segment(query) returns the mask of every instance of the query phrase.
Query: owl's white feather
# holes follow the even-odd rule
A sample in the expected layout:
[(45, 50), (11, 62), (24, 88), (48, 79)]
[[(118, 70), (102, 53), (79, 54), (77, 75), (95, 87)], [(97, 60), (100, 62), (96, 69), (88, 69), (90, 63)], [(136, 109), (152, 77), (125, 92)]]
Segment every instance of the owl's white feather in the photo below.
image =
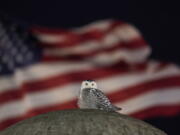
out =
[(113, 105), (112, 105), (108, 98), (105, 96), (103, 92), (98, 89), (97, 90), (97, 85), (95, 81), (91, 80), (86, 80), (82, 82), (81, 88), (79, 94), (78, 101), (78, 105), (81, 109), (82, 108), (97, 109), (109, 111), (117, 111), (121, 109), (117, 107)]

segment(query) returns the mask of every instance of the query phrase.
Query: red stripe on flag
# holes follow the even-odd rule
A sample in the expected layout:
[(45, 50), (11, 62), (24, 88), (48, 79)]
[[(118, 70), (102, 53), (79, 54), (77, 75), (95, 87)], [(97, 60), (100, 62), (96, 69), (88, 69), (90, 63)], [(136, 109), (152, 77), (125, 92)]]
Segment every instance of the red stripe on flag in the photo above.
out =
[(46, 113), (52, 111), (63, 110), (68, 109), (72, 109), (77, 108), (76, 103), (78, 101), (74, 100), (73, 101), (67, 102), (63, 104), (60, 104), (48, 106), (42, 108), (38, 108), (28, 111), (23, 115), (12, 118), (7, 119), (1, 122), (0, 123), (0, 130), (2, 130), (8, 127), (13, 124), (17, 123), (19, 121), (29, 118), (33, 116), (35, 116), (39, 114)]
[[(38, 44), (41, 46), (45, 48), (51, 49), (52, 48), (66, 48), (70, 47), (74, 46), (73, 47), (81, 45), (86, 42), (93, 41), (92, 37), (93, 38), (96, 38), (97, 41), (99, 41), (99, 46), (103, 46), (101, 41), (102, 41), (104, 35), (99, 33), (99, 35), (97, 34), (99, 32), (94, 33), (91, 35), (87, 35), (89, 36), (88, 38), (86, 34), (86, 37), (78, 37), (73, 35), (69, 35), (69, 37), (67, 37), (67, 39), (61, 42), (55, 43), (45, 43), (43, 42)], [(136, 38), (138, 37), (134, 38), (134, 39), (124, 42), (126, 46), (122, 46), (122, 48), (127, 48), (131, 49), (132, 47), (132, 49), (136, 47), (140, 47), (142, 45), (138, 45), (143, 42), (144, 43), (146, 43), (144, 39), (141, 37)], [(122, 44), (120, 43), (124, 41), (122, 40), (120, 40), (118, 44)], [(134, 43), (134, 44), (131, 43), (135, 42)], [(145, 44), (146, 46), (148, 45), (146, 44)]]
[[(76, 33), (76, 34), (80, 35), (79, 33), (72, 29), (68, 29), (56, 28), (52, 29), (54, 28), (39, 27), (34, 27), (30, 29), (31, 32), (37, 34), (47, 34), (51, 35), (52, 33), (52, 35), (63, 34), (72, 33)], [(112, 31), (111, 30), (123, 25), (127, 25), (129, 24), (122, 22), (124, 21), (112, 21), (111, 23), (110, 21), (109, 27), (106, 28), (108, 29), (102, 30), (106, 32)], [(98, 28), (90, 28), (92, 29), (87, 30), (89, 31), (81, 32), (82, 34), (91, 33), (91, 31), (97, 30), (101, 30)], [(79, 31), (81, 31), (80, 29), (82, 28), (80, 28)], [(77, 28), (76, 29), (77, 31)]]
[(180, 105), (165, 105), (163, 106), (156, 106), (142, 110), (139, 111), (135, 113), (131, 114), (131, 116), (141, 119), (151, 118), (154, 117), (158, 117), (171, 116), (175, 115), (180, 114)]
[(63, 48), (61, 47), (65, 48), (73, 46), (76, 46), (83, 42), (95, 40), (99, 41), (107, 34), (111, 31), (117, 28), (118, 27), (123, 26), (127, 26), (128, 28), (128, 24), (127, 24), (120, 22), (112, 22), (110, 26), (105, 30), (103, 30), (103, 31), (97, 28), (94, 28), (84, 32), (80, 33), (76, 32), (72, 30), (56, 29), (36, 28), (31, 30), (35, 35), (40, 36), (46, 35), (63, 37), (63, 40), (55, 42), (56, 43), (47, 43), (39, 44), (44, 47), (48, 47), (50, 48), (52, 47)]
[[(164, 88), (171, 87), (180, 86), (180, 77), (179, 75), (177, 76), (173, 76), (159, 79), (155, 79), (151, 81), (141, 83), (134, 86), (130, 87), (124, 89), (116, 90), (118, 92), (116, 92), (109, 94), (109, 98), (114, 102), (117, 102), (137, 95), (141, 93), (147, 92), (152, 90), (160, 88)], [(26, 83), (27, 87), (23, 87), (23, 86), (18, 90), (14, 90), (2, 93), (1, 95), (0, 93), (0, 104), (6, 103), (11, 101), (23, 98), (27, 93), (41, 91), (45, 91), (49, 89), (50, 88), (59, 86), (64, 85), (67, 83), (79, 81), (86, 79), (87, 77), (82, 79), (81, 76), (78, 80), (74, 79), (71, 79), (71, 81), (64, 80), (61, 78), (59, 78), (59, 80), (56, 78), (51, 79), (51, 80), (38, 82)], [(96, 79), (100, 79), (97, 77), (96, 75)], [(103, 77), (105, 76), (101, 76), (99, 77)], [(125, 73), (123, 72), (122, 72), (120, 73)], [(14, 95), (12, 96), (9, 95)], [(117, 75), (117, 72), (116, 73)]]
[[(120, 42), (115, 45), (111, 46), (113, 47), (103, 48), (103, 45), (101, 49), (97, 49), (92, 51), (87, 51), (89, 52), (85, 51), (86, 52), (82, 51), (77, 53), (75, 51), (74, 53), (72, 52), (68, 54), (69, 53), (65, 54), (63, 55), (65, 56), (60, 56), (58, 57), (62, 59), (65, 58), (66, 60), (66, 56), (71, 58), (75, 57), (82, 58), (94, 56), (101, 53), (110, 53), (114, 51), (117, 51), (117, 49), (125, 49), (130, 50), (134, 51), (132, 50), (137, 50), (143, 48), (145, 48), (147, 45), (146, 41), (144, 39), (141, 38), (135, 39), (129, 42)], [(49, 49), (48, 47), (48, 51), (50, 51), (48, 52), (59, 49), (53, 46), (50, 46), (54, 49)], [(45, 55), (44, 57), (46, 57)], [(53, 57), (52, 55), (51, 57)]]
[(63, 34), (67, 34), (70, 33), (69, 30), (60, 28), (56, 28), (52, 29), (54, 28), (39, 27), (32, 27), (34, 28), (30, 29), (31, 32), (35, 34), (49, 34), (54, 35), (61, 34), (59, 35)]
[[(146, 92), (153, 91), (165, 88), (180, 86), (180, 76), (171, 76), (173, 77), (168, 77), (160, 79), (157, 79), (150, 81), (139, 84), (126, 88), (118, 90), (115, 91), (117, 92), (110, 93), (107, 95), (109, 99), (113, 102), (119, 102), (125, 100), (126, 100), (135, 96), (146, 93)], [(6, 93), (8, 94), (1, 95), (0, 102), (1, 104), (6, 103), (11, 101), (20, 99), (24, 97), (29, 92), (34, 92), (32, 87), (32, 89), (29, 89), (29, 91), (26, 91), (26, 89), (22, 89), (18, 91), (16, 92), (18, 93), (12, 93), (17, 96), (14, 96), (8, 99), (10, 92)], [(36, 89), (37, 92), (37, 90), (39, 91), (41, 89)], [(46, 89), (42, 89), (43, 91)]]
[[(114, 75), (119, 74), (123, 74), (128, 72), (129, 68), (130, 67), (123, 63), (119, 63), (119, 64), (104, 68), (100, 68), (87, 71), (83, 71), (77, 72), (69, 73), (62, 75), (57, 75), (57, 76), (42, 80), (41, 80), (34, 82), (24, 82), (19, 89), (13, 90), (9, 90), (6, 92), (0, 93), (0, 104), (14, 100), (24, 97), (24, 95), (30, 92), (45, 91), (51, 88), (57, 87), (65, 85), (69, 83), (78, 82), (84, 80), (86, 80), (88, 75), (89, 78), (98, 79)], [(140, 71), (144, 69), (139, 69)], [(138, 67), (139, 65), (135, 66)]]
[[(139, 111), (135, 113), (129, 115), (140, 119), (152, 118), (150, 117), (161, 116), (171, 116), (176, 115), (180, 113), (180, 105), (168, 105), (164, 106), (166, 105), (162, 106), (157, 106), (153, 107), (143, 110)], [(76, 108), (76, 106), (72, 104), (75, 104), (70, 102), (68, 107), (68, 104), (63, 107), (60, 105), (56, 105), (48, 107), (45, 107), (40, 109), (36, 109), (29, 111), (24, 115), (22, 115), (19, 117), (12, 118), (5, 120), (4, 121), (0, 123), (0, 130), (2, 130), (24, 119), (26, 119), (35, 116), (39, 114), (48, 112), (53, 111), (67, 109), (72, 109)]]
[(109, 99), (113, 102), (118, 102), (123, 101), (136, 96), (142, 94), (143, 94), (150, 91), (162, 90), (163, 92), (163, 88), (167, 89), (168, 88), (180, 86), (180, 75), (176, 76), (166, 77), (159, 79), (155, 79), (150, 81), (144, 82), (140, 84), (137, 84), (134, 86), (129, 87), (124, 89), (116, 90), (117, 91), (109, 94), (108, 95)]

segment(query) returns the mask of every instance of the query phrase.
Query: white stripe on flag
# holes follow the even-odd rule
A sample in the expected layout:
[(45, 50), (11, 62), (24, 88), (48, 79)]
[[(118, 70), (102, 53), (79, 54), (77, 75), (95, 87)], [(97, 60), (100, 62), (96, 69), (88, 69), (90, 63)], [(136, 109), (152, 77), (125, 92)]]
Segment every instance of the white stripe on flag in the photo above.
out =
[(114, 21), (109, 19), (110, 20), (101, 20), (94, 22), (88, 24), (79, 28), (72, 28), (72, 31), (74, 31), (78, 33), (84, 33), (92, 30), (93, 29), (97, 29), (103, 31), (107, 30), (111, 25)]
[(126, 62), (131, 64), (140, 63), (145, 61), (147, 56), (150, 54), (150, 48), (146, 47), (142, 48), (140, 48), (136, 50), (120, 49), (118, 49), (112, 52), (108, 53), (101, 53), (96, 55), (92, 57), (89, 57), (89, 60), (94, 62), (98, 64), (105, 65), (110, 65), (117, 62), (123, 60), (121, 61), (126, 61)]
[[(115, 29), (111, 30), (108, 34), (106, 34), (100, 42), (96, 43), (97, 44), (102, 47), (104, 46), (111, 47), (115, 44), (120, 42), (123, 41), (127, 42), (140, 38), (141, 36), (138, 30), (134, 27), (130, 25), (125, 24), (120, 26), (119, 26)], [(37, 33), (36, 36), (40, 42), (45, 43), (52, 44), (52, 45), (67, 40), (67, 37), (65, 35), (61, 34), (41, 33)], [(88, 41), (84, 43), (80, 43), (76, 46), (75, 44), (75, 47), (70, 47), (67, 49), (64, 50), (70, 50), (68, 51), (74, 50), (78, 50), (82, 48), (91, 48), (91, 50), (92, 50), (96, 49), (93, 47), (97, 47), (97, 46), (90, 44), (87, 43), (92, 41)], [(87, 46), (89, 47), (84, 47)]]
[[(45, 43), (52, 44), (64, 41), (65, 39), (66, 41), (66, 36), (62, 34), (57, 34), (49, 32), (36, 32), (34, 33), (40, 42)], [(73, 33), (76, 32), (78, 34), (84, 33), (92, 30), (93, 29), (97, 29), (102, 31), (102, 32), (108, 29), (109, 27), (112, 23), (112, 21), (104, 20), (106, 21), (101, 21), (89, 24), (83, 27), (79, 28), (74, 28), (69, 31), (72, 31)]]
[(180, 104), (180, 87), (175, 87), (177, 88), (167, 88), (161, 89), (151, 92), (144, 93), (141, 95), (137, 96), (133, 98), (128, 99), (125, 101), (118, 103), (116, 103), (116, 105), (122, 108), (121, 114), (122, 113), (127, 114), (131, 114), (149, 108), (156, 106), (171, 105), (175, 105)]
[[(139, 63), (145, 61), (147, 56), (149, 55), (151, 51), (149, 47), (142, 47), (144, 48), (133, 49), (135, 50), (121, 49), (117, 49), (111, 52), (107, 53), (105, 52), (96, 54), (92, 56), (87, 56), (89, 57), (85, 58), (92, 62), (96, 62), (97, 64), (104, 65), (110, 65), (122, 60), (132, 64), (135, 63)], [(45, 53), (44, 55), (47, 56), (62, 56), (67, 54), (65, 54), (61, 53), (54, 49), (55, 50), (50, 50)]]
[[(0, 77), (0, 93), (13, 89), (18, 88), (22, 83), (27, 82), (37, 81), (42, 79), (46, 79), (54, 76), (59, 75), (65, 74), (71, 72), (88, 71), (97, 68), (95, 65), (92, 65), (86, 62), (79, 63), (75, 62), (71, 62), (67, 63), (66, 62), (62, 63), (53, 63), (49, 64), (44, 63), (35, 65), (25, 69), (17, 71), (15, 75), (11, 76), (4, 76)], [(180, 73), (180, 69), (175, 65), (170, 65), (159, 71), (155, 71), (158, 62), (152, 61), (148, 63), (148, 67), (147, 70), (140, 72), (136, 73), (136, 72), (126, 73), (119, 75), (102, 79), (102, 81), (97, 82), (100, 86), (104, 84), (108, 84), (107, 86), (110, 90), (109, 86), (124, 85), (125, 85), (125, 87), (129, 85), (130, 84), (125, 82), (130, 82), (134, 84), (139, 83), (142, 81), (145, 81), (150, 79), (166, 77), (176, 75)], [(110, 85), (110, 84), (114, 84), (115, 85)], [(107, 82), (105, 81), (108, 80)], [(123, 82), (121, 83), (118, 82)]]
[(92, 64), (87, 62), (53, 62), (49, 63), (46, 63), (36, 64), (32, 66), (30, 66), (26, 68), (22, 68), (21, 70), (17, 70), (14, 75), (10, 76), (1, 76), (0, 79), (0, 93), (4, 91), (7, 91), (11, 89), (15, 89), (19, 87), (22, 83), (30, 81), (35, 81), (43, 79), (46, 79), (54, 76), (72, 72), (85, 71), (90, 70), (95, 68), (95, 65)]

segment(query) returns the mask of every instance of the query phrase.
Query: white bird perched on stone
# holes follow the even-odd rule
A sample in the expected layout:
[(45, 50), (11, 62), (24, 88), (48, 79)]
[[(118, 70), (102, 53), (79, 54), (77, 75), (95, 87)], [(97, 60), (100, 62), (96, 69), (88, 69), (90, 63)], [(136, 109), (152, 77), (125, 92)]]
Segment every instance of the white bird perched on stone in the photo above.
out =
[(98, 88), (97, 90), (97, 85), (95, 81), (91, 80), (86, 80), (82, 82), (80, 92), (79, 91), (78, 104), (79, 108), (86, 109), (84, 108), (89, 109), (98, 109), (108, 111), (117, 111), (122, 109), (120, 108), (115, 106), (111, 104), (111, 103), (107, 97), (105, 96), (103, 92), (101, 92)]

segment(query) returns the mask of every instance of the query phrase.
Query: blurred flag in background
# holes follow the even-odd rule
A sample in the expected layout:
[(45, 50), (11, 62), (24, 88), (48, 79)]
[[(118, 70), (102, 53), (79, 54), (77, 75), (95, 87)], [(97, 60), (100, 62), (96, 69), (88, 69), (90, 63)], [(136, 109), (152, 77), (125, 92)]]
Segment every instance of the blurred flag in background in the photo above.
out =
[(96, 80), (100, 88), (110, 99), (113, 103), (122, 108), (121, 113), (133, 116), (137, 118), (143, 119), (161, 116), (166, 116), (177, 115), (180, 111), (180, 68), (174, 64), (166, 63), (147, 59), (151, 52), (151, 48), (143, 38), (137, 29), (131, 25), (120, 21), (112, 20), (108, 20), (98, 21), (79, 28), (69, 29), (58, 29), (35, 27), (24, 30), (21, 26), (1, 18), (0, 23), (0, 128), (1, 130), (23, 119), (47, 112), (57, 110), (77, 108), (76, 101), (77, 95), (80, 88), (81, 81), (87, 79), (92, 79)]

